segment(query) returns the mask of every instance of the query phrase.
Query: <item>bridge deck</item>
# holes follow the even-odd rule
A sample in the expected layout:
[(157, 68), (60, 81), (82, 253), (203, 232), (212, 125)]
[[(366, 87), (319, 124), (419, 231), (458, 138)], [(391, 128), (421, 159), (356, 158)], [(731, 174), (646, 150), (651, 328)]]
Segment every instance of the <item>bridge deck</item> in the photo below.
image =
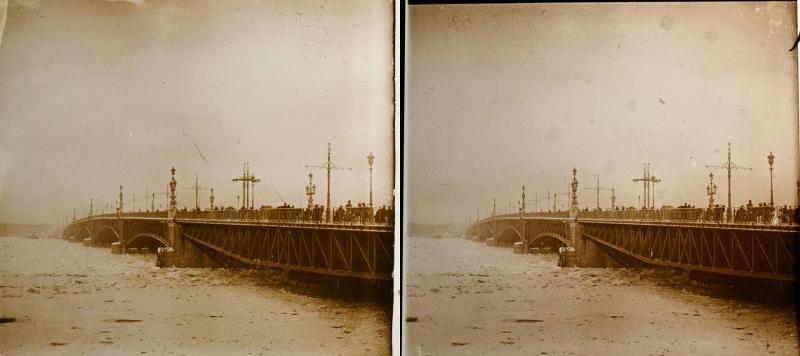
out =
[[(650, 265), (671, 267), (730, 276), (787, 281), (794, 281), (799, 245), (800, 226), (792, 220), (779, 224), (777, 218), (765, 223), (760, 219), (730, 223), (713, 220), (685, 219), (700, 216), (693, 212), (677, 212), (650, 214), (620, 214), (614, 212), (604, 215), (599, 212), (579, 212), (571, 218), (565, 214), (505, 214), (481, 220), (468, 228), (468, 234), (482, 238), (494, 238), (493, 244), (507, 245), (519, 241), (523, 242), (523, 248), (541, 243), (540, 236), (553, 236), (563, 244), (583, 249), (589, 249), (582, 242), (588, 239), (614, 259), (625, 265)], [(597, 259), (595, 252), (577, 253), (581, 265), (608, 265)]]
[[(582, 221), (630, 223), (673, 224), (683, 224), (697, 226), (728, 227), (746, 229), (777, 229), (794, 231), (800, 229), (800, 225), (793, 220), (783, 223), (777, 224), (769, 222), (753, 221), (741, 221), (727, 222), (719, 220), (685, 219), (664, 217), (660, 218), (646, 218), (604, 217), (584, 212), (579, 212), (576, 218), (577, 221)], [(505, 214), (482, 219), (472, 224), (473, 226), (493, 221), (523, 220), (545, 220), (566, 221), (570, 220), (568, 213), (557, 212), (559, 213), (530, 213), (521, 215), (517, 214)]]
[[(180, 215), (175, 218), (175, 222), (192, 223), (227, 224), (254, 226), (252, 225), (265, 226), (298, 227), (311, 228), (330, 230), (334, 229), (343, 230), (357, 230), (383, 232), (389, 232), (394, 230), (394, 224), (385, 223), (352, 221), (329, 223), (311, 220), (292, 219), (292, 220), (269, 219), (257, 217), (251, 218), (247, 218), (240, 216), (227, 216), (214, 218), (204, 217), (181, 217)], [(161, 221), (165, 222), (169, 219), (166, 213), (162, 214), (158, 213), (128, 213), (118, 216), (115, 214), (109, 214), (97, 215), (80, 219), (73, 222), (69, 225), (81, 224), (89, 221), (108, 220), (155, 221)]]
[(229, 211), (224, 214), (179, 214), (173, 221), (164, 213), (141, 213), (96, 215), (75, 221), (64, 229), (66, 235), (72, 235), (82, 240), (88, 237), (88, 241), (108, 244), (115, 240), (120, 242), (122, 251), (126, 250), (130, 243), (144, 244), (143, 236), (150, 237), (149, 244), (158, 243), (165, 246), (175, 244), (173, 252), (181, 256), (174, 263), (179, 265), (208, 264), (195, 253), (181, 247), (188, 241), (205, 250), (209, 257), (220, 263), (235, 261), (246, 265), (333, 276), (373, 280), (392, 280), (394, 267), (394, 226), (386, 223), (363, 222), (355, 220), (329, 223), (299, 219), (268, 219), (267, 215), (248, 212), (237, 214)]

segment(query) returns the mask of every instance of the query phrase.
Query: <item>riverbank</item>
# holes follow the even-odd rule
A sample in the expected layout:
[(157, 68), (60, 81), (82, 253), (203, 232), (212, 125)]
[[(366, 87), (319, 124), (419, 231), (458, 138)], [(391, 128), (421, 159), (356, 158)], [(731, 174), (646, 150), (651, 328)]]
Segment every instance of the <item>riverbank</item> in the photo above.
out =
[(539, 355), (586, 355), (609, 354), (654, 355), (764, 355), (798, 355), (798, 330), (793, 306), (757, 303), (715, 298), (696, 294), (680, 286), (671, 274), (652, 270), (577, 268), (560, 268), (556, 266), (557, 256), (552, 254), (515, 255), (510, 248), (495, 248), (461, 239), (436, 239), (413, 237), (406, 239), (405, 339), (406, 355), (468, 354)]
[(0, 324), (0, 354), (86, 354), (103, 355), (126, 354), (172, 354), (176, 355), (267, 354), (391, 354), (390, 310), (376, 305), (318, 298), (287, 292), (250, 270), (157, 268), (154, 255), (112, 255), (107, 248), (91, 248), (60, 240), (46, 240), (5, 237), (0, 239), (0, 313), (2, 317), (15, 318), (14, 322)]

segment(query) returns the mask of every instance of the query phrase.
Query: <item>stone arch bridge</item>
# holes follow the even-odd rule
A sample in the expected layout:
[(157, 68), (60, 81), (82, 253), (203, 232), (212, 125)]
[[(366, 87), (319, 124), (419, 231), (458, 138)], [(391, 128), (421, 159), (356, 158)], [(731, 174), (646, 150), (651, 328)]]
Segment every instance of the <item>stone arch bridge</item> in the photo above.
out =
[(662, 266), (717, 275), (784, 281), (794, 281), (797, 266), (799, 227), (794, 221), (786, 224), (732, 223), (707, 222), (685, 212), (671, 214), (648, 212), (622, 214), (618, 211), (575, 211), (499, 215), (480, 220), (469, 226), (466, 235), (477, 241), (484, 241), (489, 245), (505, 246), (514, 245), (519, 252), (529, 252), (536, 248), (572, 247), (575, 251), (575, 265), (582, 267), (639, 266)]
[(159, 253), (159, 264), (163, 266), (198, 267), (238, 265), (282, 270), (285, 274), (298, 273), (376, 281), (391, 280), (394, 266), (394, 224), (368, 223), (332, 223), (310, 222), (297, 219), (268, 219), (257, 211), (235, 211), (151, 212), (96, 215), (74, 221), (63, 229), (64, 238), (94, 246), (112, 246), (123, 253), (146, 248)]

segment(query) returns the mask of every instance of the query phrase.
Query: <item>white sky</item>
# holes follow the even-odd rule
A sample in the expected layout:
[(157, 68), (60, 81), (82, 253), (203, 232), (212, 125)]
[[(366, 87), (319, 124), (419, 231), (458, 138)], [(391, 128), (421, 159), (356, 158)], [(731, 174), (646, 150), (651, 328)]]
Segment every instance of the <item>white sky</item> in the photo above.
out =
[[(407, 206), (411, 222), (460, 222), (475, 217), (478, 207), (484, 217), (490, 212), (493, 198), (497, 198), (498, 212), (506, 212), (509, 203), (517, 204), (523, 184), (527, 186), (528, 209), (533, 211), (537, 194), (544, 208), (546, 191), (566, 193), (573, 166), (578, 169), (580, 207), (595, 207), (595, 193), (584, 189), (595, 184), (594, 174), (600, 174), (600, 186), (616, 188), (617, 203), (635, 207), (643, 185), (631, 180), (642, 175), (643, 163), (650, 161), (654, 175), (663, 180), (656, 188), (656, 204), (707, 206), (708, 165), (721, 165), (725, 160), (728, 140), (733, 144), (733, 163), (755, 170), (733, 172), (733, 205), (769, 201), (769, 172), (766, 157), (770, 150), (775, 154), (775, 204), (795, 204), (798, 163), (797, 52), (788, 52), (797, 34), (795, 3), (730, 3), (554, 4), (412, 6), (409, 21), (405, 133)], [(713, 170), (718, 187), (717, 202), (726, 204), (725, 170)], [(601, 208), (610, 207), (610, 191), (601, 192)], [(565, 193), (559, 197), (559, 208), (566, 204)]]
[[(369, 200), (369, 176), (366, 156), (374, 153), (374, 204), (390, 204), (393, 168), (392, 4), (388, 1), (156, 1), (144, 0), (124, 2), (11, 0), (0, 50), (0, 221), (27, 222), (54, 222), (88, 210), (90, 197), (94, 197), (96, 211), (114, 205), (120, 184), (124, 186), (125, 199), (144, 197), (145, 190), (165, 192), (172, 164), (177, 168), (179, 206), (194, 207), (194, 192), (182, 188), (191, 186), (197, 173), (202, 186), (215, 188), (216, 203), (233, 206), (242, 186), (230, 180), (240, 175), (243, 162), (250, 161), (253, 173), (263, 181), (256, 186), (256, 204), (282, 204), (305, 205), (306, 164), (321, 165), (326, 158), (327, 141), (333, 142), (333, 162), (353, 170), (333, 172), (333, 205)], [(325, 172), (314, 169), (318, 203), (325, 203)], [(201, 207), (208, 206), (208, 191), (201, 193)], [(156, 206), (165, 207), (164, 195), (156, 197)], [(191, 140), (195, 140), (207, 163), (201, 157)], [(144, 209), (144, 200), (135, 205)]]

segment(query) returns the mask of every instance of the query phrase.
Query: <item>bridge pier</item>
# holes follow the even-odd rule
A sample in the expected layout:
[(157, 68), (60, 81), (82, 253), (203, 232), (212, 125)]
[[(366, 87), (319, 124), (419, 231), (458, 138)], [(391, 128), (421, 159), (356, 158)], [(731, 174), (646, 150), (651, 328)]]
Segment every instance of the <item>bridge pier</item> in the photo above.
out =
[(158, 250), (158, 261), (160, 267), (219, 267), (218, 263), (191, 241), (183, 237), (181, 230), (181, 226), (172, 219), (167, 224), (167, 239), (171, 247)]
[[(127, 240), (125, 237), (125, 225), (124, 220), (118, 219), (116, 228), (120, 238), (120, 245), (119, 249), (121, 254), (124, 254), (126, 250), (127, 246)], [(113, 246), (112, 248), (112, 254), (114, 251)]]
[(83, 245), (86, 246), (93, 246), (93, 245), (96, 240), (95, 226), (94, 221), (89, 221), (88, 228), (89, 233), (89, 237), (84, 239), (83, 240)]
[(527, 243), (526, 243), (522, 241), (518, 241), (513, 244), (513, 250), (515, 254), (522, 254), (526, 253), (527, 249)]
[(570, 243), (575, 249), (576, 265), (579, 267), (596, 267), (600, 268), (611, 267), (620, 267), (621, 265), (601, 249), (592, 241), (583, 235), (583, 227), (577, 221), (573, 220), (569, 222)]

